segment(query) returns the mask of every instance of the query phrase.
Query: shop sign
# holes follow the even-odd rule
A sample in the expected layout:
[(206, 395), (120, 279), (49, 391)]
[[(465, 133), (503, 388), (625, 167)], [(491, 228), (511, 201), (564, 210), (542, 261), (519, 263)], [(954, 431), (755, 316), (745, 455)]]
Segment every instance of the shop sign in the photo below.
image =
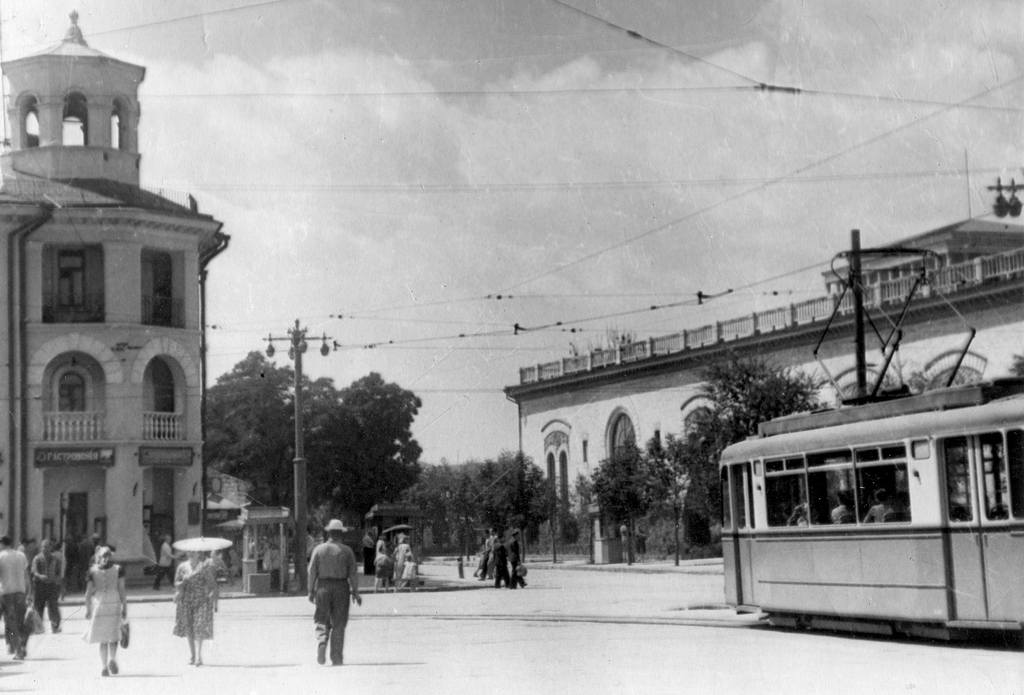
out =
[(141, 466), (187, 467), (192, 465), (193, 459), (193, 450), (189, 447), (166, 448), (156, 447), (139, 447), (139, 462)]
[(37, 448), (34, 453), (34, 462), (37, 467), (112, 466), (114, 465), (114, 448)]

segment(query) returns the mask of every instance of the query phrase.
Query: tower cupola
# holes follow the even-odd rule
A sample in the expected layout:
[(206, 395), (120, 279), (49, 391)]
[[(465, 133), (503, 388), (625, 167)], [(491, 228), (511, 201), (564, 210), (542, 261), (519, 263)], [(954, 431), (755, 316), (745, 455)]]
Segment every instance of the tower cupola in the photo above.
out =
[(145, 68), (115, 59), (89, 47), (78, 24), (78, 12), (71, 12), (71, 25), (61, 43), (43, 52), (2, 63), (2, 70), (11, 88), (8, 103), (9, 147), (0, 160), (4, 176), (23, 174), (61, 180), (82, 179), (105, 179), (135, 185), (139, 182), (138, 124), (140, 114), (138, 88), (145, 75)]

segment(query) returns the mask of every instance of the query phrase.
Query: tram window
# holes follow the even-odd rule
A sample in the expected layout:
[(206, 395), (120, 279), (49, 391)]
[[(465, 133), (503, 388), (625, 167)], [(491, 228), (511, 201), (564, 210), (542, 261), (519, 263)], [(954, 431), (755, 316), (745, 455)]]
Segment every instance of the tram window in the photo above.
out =
[(945, 465), (948, 518), (953, 522), (964, 522), (974, 520), (973, 507), (970, 494), (970, 471), (967, 450), (967, 441), (965, 437), (956, 437), (942, 441)]
[(735, 513), (736, 527), (739, 529), (745, 529), (747, 525), (746, 520), (746, 505), (744, 495), (744, 475), (743, 470), (748, 464), (731, 465), (731, 486), (732, 491), (731, 495), (735, 501)]
[(856, 451), (858, 488), (857, 495), (857, 506), (859, 517), (863, 523), (873, 523), (906, 522), (912, 519), (910, 504), (905, 446), (884, 446), (880, 449), (864, 449)]
[(1013, 516), (1017, 518), (1024, 518), (1024, 433), (1020, 430), (1009, 430), (1006, 434), (1006, 453), (1009, 466), (1010, 486)]
[(821, 524), (851, 524), (857, 522), (853, 511), (856, 510), (852, 468), (842, 468), (838, 469), (810, 471), (808, 475), (808, 485), (811, 523), (816, 525)]
[(774, 475), (765, 478), (765, 497), (768, 510), (768, 526), (807, 526), (806, 484), (804, 476), (802, 472), (795, 474)]
[(842, 450), (826, 452), (821, 452), (807, 455), (807, 463), (808, 467), (813, 467), (829, 465), (835, 465), (850, 464), (852, 460), (850, 450)]
[(728, 481), (728, 469), (724, 467), (720, 470), (721, 478), (722, 502), (721, 514), (722, 516), (722, 525), (723, 529), (731, 529), (730, 488)]
[[(748, 511), (749, 523), (750, 528), (752, 529), (756, 527), (756, 518), (753, 512), (753, 502), (754, 498), (753, 493), (753, 483), (750, 463), (746, 464), (746, 497), (749, 507)], [(755, 462), (755, 468), (760, 464)]]
[(1009, 516), (1009, 481), (1006, 465), (1006, 460), (1003, 454), (1003, 442), (1002, 433), (985, 433), (979, 437), (984, 484), (985, 504), (985, 516), (991, 520), (1006, 520)]

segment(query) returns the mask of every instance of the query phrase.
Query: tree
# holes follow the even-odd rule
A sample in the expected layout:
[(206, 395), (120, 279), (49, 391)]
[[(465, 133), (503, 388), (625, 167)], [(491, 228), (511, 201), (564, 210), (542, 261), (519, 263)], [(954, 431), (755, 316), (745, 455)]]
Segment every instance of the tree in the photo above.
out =
[[(625, 522), (632, 535), (635, 520), (648, 512), (662, 492), (661, 471), (653, 465), (651, 458), (641, 453), (634, 444), (616, 449), (611, 457), (602, 461), (593, 473), (593, 493), (603, 513), (618, 522)], [(630, 562), (629, 548), (623, 548)]]
[(1010, 369), (1011, 375), (1019, 377), (1024, 377), (1024, 355), (1019, 355), (1015, 354), (1013, 357), (1013, 361)]
[[(327, 503), (331, 511), (351, 510), (363, 515), (376, 502), (396, 501), (403, 490), (413, 484), (418, 477), (420, 448), (411, 435), (411, 426), (422, 402), (413, 393), (383, 380), (379, 374), (372, 373), (338, 392), (331, 379), (303, 380), (303, 420), (307, 475), (308, 501), (311, 508)], [(247, 479), (254, 484), (254, 497), (263, 504), (290, 505), (293, 495), (294, 423), (294, 371), (288, 367), (278, 367), (257, 352), (252, 352), (226, 375), (221, 376), (207, 394), (207, 434), (204, 453), (207, 463), (231, 475)]]

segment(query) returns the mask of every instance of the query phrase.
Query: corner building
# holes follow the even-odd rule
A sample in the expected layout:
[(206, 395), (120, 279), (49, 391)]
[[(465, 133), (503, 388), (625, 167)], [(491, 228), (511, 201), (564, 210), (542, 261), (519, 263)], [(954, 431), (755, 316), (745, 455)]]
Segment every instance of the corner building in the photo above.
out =
[(11, 143), (0, 158), (3, 180), (0, 189), (0, 266), (5, 277), (0, 284), (0, 401), (5, 412), (0, 427), (0, 530), (20, 539), (50, 537), (74, 542), (95, 533), (116, 546), (120, 558), (129, 563), (152, 555), (151, 540), (166, 532), (178, 537), (200, 533), (202, 503), (201, 420), (204, 283), (207, 264), (228, 245), (219, 221), (200, 213), (191, 195), (175, 201), (139, 187), (138, 91), (145, 69), (113, 58), (87, 46), (74, 13), (65, 39), (53, 49), (1, 64), (9, 86), (7, 106)]

